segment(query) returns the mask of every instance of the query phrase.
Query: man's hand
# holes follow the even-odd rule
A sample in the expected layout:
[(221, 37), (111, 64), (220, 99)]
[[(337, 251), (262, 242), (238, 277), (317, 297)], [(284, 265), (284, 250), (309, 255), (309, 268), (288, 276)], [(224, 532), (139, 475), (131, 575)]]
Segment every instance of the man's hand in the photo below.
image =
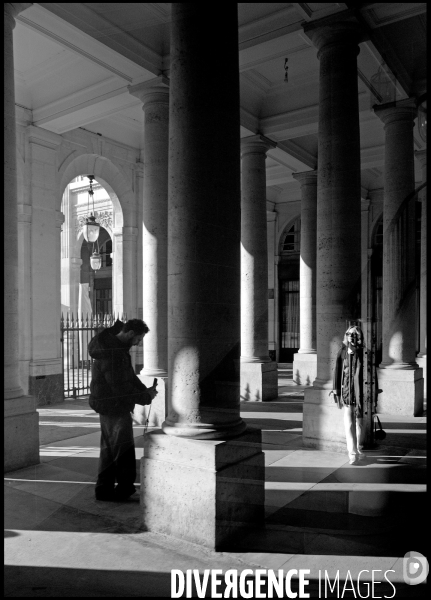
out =
[(155, 386), (154, 386), (147, 388), (147, 392), (148, 392), (152, 400), (154, 399), (158, 392)]

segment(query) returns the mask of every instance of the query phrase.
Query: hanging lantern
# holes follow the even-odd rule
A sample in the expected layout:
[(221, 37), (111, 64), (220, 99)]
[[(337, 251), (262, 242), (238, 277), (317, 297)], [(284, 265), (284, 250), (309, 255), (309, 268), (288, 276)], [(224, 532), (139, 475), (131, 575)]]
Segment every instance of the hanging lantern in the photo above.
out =
[(83, 234), (86, 241), (90, 242), (94, 242), (98, 239), (100, 230), (100, 225), (95, 220), (95, 218), (92, 214), (88, 217), (87, 217), (83, 227)]
[(426, 94), (422, 94), (417, 100), (418, 114), (418, 128), (421, 139), (426, 143), (427, 139), (427, 111)]
[(83, 234), (86, 241), (93, 243), (98, 239), (100, 230), (100, 225), (97, 223), (93, 214), (94, 212), (94, 192), (92, 187), (93, 175), (88, 175), (90, 183), (90, 187), (88, 191), (88, 213), (90, 209), (90, 196), (92, 201), (93, 212), (87, 217), (83, 227)]
[(95, 270), (99, 270), (101, 267), (102, 263), (102, 259), (100, 253), (96, 251), (94, 251), (90, 258), (90, 264), (92, 269)]

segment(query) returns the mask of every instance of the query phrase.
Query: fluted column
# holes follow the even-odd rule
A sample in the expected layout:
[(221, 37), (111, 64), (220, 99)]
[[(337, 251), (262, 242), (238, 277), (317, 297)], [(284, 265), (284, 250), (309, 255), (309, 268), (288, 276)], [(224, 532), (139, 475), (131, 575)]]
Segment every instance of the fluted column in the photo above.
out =
[(341, 414), (329, 393), (331, 389), (335, 360), (343, 339), (347, 321), (360, 317), (361, 240), (360, 236), (361, 208), (360, 152), (357, 61), (362, 33), (359, 25), (354, 21), (336, 21), (341, 17), (334, 17), (330, 23), (327, 19), (306, 24), (303, 29), (317, 47), (320, 66), (317, 213), (316, 305), (317, 375), (312, 387), (305, 389), (303, 441), (308, 446), (345, 450), (345, 437)]
[(317, 214), (317, 170), (300, 173), (295, 173), (291, 176), (300, 183), (302, 196), (301, 201), (301, 226), (300, 249), (300, 347), (293, 360), (293, 379), (297, 384), (312, 385), (317, 372), (316, 335), (316, 236)]
[(421, 413), (423, 401), (423, 373), (416, 361), (416, 294), (415, 271), (415, 196), (413, 128), (417, 109), (413, 100), (408, 100), (375, 107), (375, 113), (384, 122), (385, 138), (385, 160), (383, 226), (383, 270), (382, 359), (379, 372), (379, 386), (383, 390), (379, 397), (378, 411), (396, 414), (417, 415)]
[(19, 333), (20, 329), (18, 291), (19, 280), (18, 261), (18, 222), (16, 144), (15, 100), (14, 83), (13, 31), (17, 14), (29, 7), (31, 3), (11, 4), (7, 2), (4, 6), (4, 196), (3, 200), (4, 206), (4, 402), (5, 417), (4, 422), (4, 470), (8, 471), (39, 463), (38, 415), (33, 397), (25, 395), (20, 382), (19, 361)]
[(144, 456), (141, 462), (141, 503), (146, 530), (161, 532), (215, 549), (257, 521), (263, 521), (264, 481), (264, 465), (260, 430), (245, 431), (246, 426), (240, 416), (239, 388), (235, 360), (239, 360), (240, 340), (240, 144), (238, 38), (237, 4), (227, 4), (221, 12), (214, 3), (211, 13), (211, 28), (202, 27), (209, 6), (201, 3), (173, 3), (171, 17), (169, 131), (168, 233), (168, 371), (169, 375), (168, 416), (160, 429), (145, 435)]
[[(421, 235), (420, 258), (420, 309), (419, 322), (420, 326), (419, 333), (419, 353), (416, 360), (419, 366), (423, 369), (424, 385), (424, 400), (427, 396), (426, 389), (427, 391), (427, 186), (420, 193), (419, 198), (421, 202)], [(427, 174), (426, 169), (427, 165), (426, 150), (415, 151), (415, 158), (420, 162), (422, 169), (422, 183), (427, 182)]]
[[(169, 81), (162, 76), (148, 82), (129, 87), (129, 92), (142, 100), (144, 115), (143, 170), (142, 250), (143, 260), (142, 276), (143, 290), (143, 318), (149, 328), (149, 332), (144, 339), (144, 367), (140, 373), (141, 380), (148, 386), (152, 385), (154, 377), (158, 378), (158, 395), (152, 404), (151, 417), (151, 425), (160, 425), (166, 417), (167, 367), (168, 358), (167, 353), (167, 252), (168, 242), (167, 231), (168, 227), (167, 216), (168, 190), (169, 105)], [(134, 416), (138, 419), (138, 412), (146, 417), (146, 409), (142, 407), (135, 407)]]
[(276, 144), (263, 136), (259, 135), (241, 139), (241, 157), (242, 161), (241, 176), (241, 353), (240, 376), (240, 398), (249, 401), (262, 401), (276, 398), (278, 394), (277, 365), (270, 358), (268, 352), (268, 261), (266, 206), (266, 178), (265, 161), (267, 151)]

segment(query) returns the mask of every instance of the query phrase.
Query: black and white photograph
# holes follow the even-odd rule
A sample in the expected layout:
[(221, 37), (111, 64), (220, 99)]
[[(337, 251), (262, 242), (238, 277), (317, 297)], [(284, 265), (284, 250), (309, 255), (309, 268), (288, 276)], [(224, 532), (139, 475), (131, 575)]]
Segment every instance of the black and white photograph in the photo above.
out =
[(4, 3), (4, 597), (225, 598), (426, 598), (428, 571), (427, 414), (427, 3), (193, 3)]

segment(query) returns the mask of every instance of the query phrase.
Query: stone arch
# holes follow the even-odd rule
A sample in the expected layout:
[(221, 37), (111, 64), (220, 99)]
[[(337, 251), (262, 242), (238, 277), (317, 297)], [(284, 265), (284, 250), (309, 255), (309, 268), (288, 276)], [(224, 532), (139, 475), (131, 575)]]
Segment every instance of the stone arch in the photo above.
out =
[(116, 221), (115, 227), (131, 226), (135, 226), (135, 195), (131, 186), (119, 169), (110, 159), (96, 154), (84, 153), (78, 156), (71, 155), (64, 161), (59, 170), (58, 176), (58, 196), (60, 204), (65, 189), (68, 183), (77, 176), (92, 173), (97, 181), (107, 190), (113, 204)]
[(59, 204), (68, 183), (77, 176), (87, 174), (93, 174), (97, 182), (103, 186), (110, 196), (114, 210), (114, 224), (113, 231), (109, 233), (113, 242), (113, 304), (115, 312), (131, 314), (136, 314), (136, 289), (137, 253), (136, 242), (137, 238), (136, 215), (137, 203), (131, 180), (128, 181), (121, 168), (111, 160), (98, 154), (84, 152), (78, 155), (74, 152), (63, 161), (58, 171), (57, 187)]
[(286, 234), (288, 231), (301, 216), (299, 212), (295, 216), (290, 218), (284, 225), (280, 230), (280, 232), (278, 236), (277, 244), (278, 254), (281, 255), (284, 238)]

